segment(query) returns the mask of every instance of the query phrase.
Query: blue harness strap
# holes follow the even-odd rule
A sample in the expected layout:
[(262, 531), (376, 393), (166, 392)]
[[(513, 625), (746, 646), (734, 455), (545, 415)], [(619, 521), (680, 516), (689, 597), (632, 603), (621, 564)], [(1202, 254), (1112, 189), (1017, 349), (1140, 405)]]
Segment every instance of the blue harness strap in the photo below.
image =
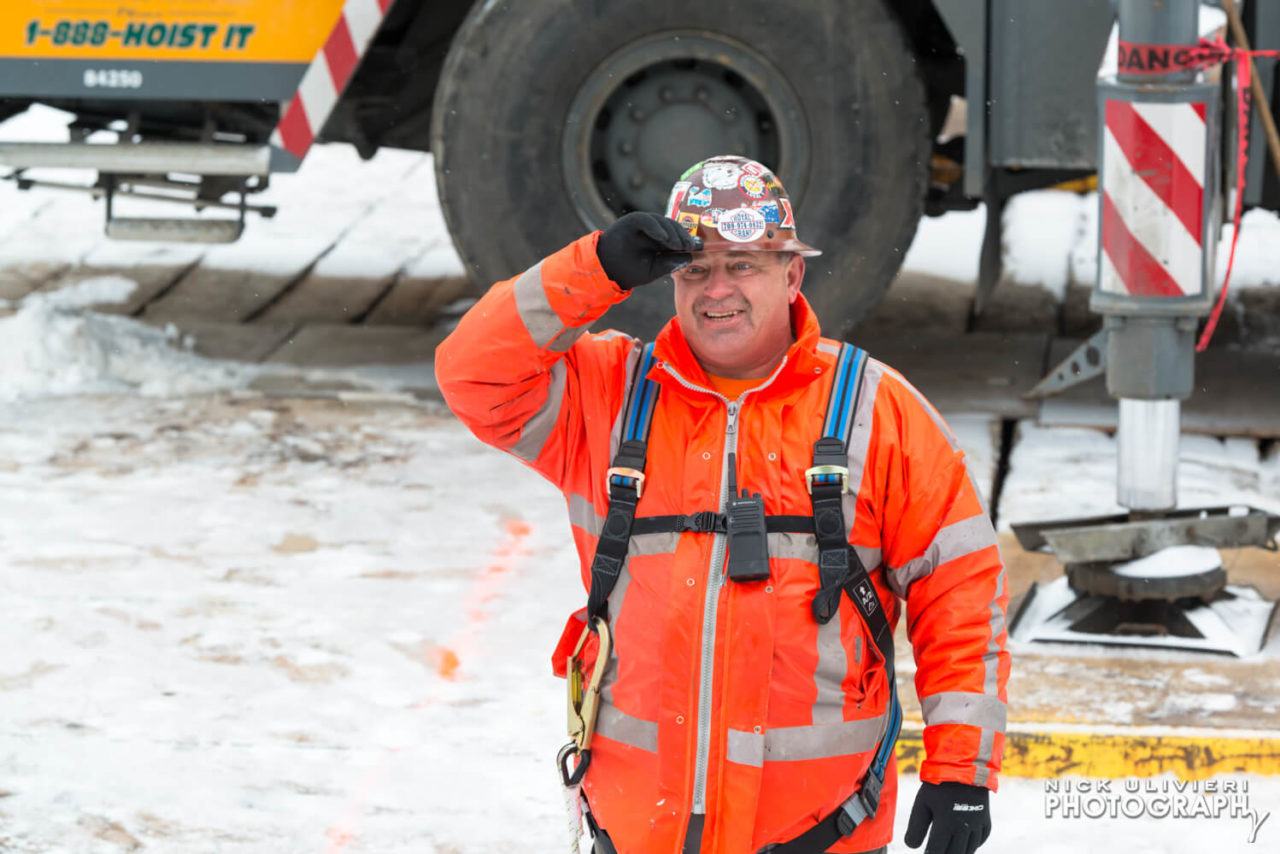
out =
[(608, 598), (615, 586), (628, 553), (637, 505), (643, 491), (648, 435), (660, 386), (646, 376), (654, 363), (653, 342), (643, 345), (624, 411), (621, 440), (611, 466), (606, 473), (606, 484), (609, 495), (609, 506), (591, 568), (591, 583), (587, 606), (589, 623), (598, 617), (606, 617)]
[(868, 358), (866, 352), (848, 343), (843, 344), (837, 359), (822, 436), (814, 445), (813, 466), (805, 474), (813, 505), (814, 527), (819, 547), (820, 589), (813, 602), (814, 619), (824, 624), (836, 617), (841, 594), (847, 593), (864, 622), (884, 661), (890, 697), (886, 728), (859, 787), (839, 808), (796, 839), (765, 847), (772, 854), (800, 854), (826, 850), (876, 814), (888, 764), (901, 729), (902, 713), (896, 690), (892, 631), (866, 568), (849, 542), (843, 511), (843, 494), (856, 493), (860, 484), (851, 484), (848, 466), (848, 446)]

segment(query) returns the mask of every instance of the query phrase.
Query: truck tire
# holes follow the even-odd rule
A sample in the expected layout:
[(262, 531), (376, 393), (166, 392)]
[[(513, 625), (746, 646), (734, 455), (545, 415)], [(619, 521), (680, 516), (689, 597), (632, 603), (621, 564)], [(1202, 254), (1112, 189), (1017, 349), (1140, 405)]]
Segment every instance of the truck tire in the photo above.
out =
[[(825, 253), (809, 261), (804, 290), (829, 335), (842, 335), (881, 301), (915, 233), (925, 194), (930, 140), (924, 90), (904, 34), (882, 0), (736, 1), (622, 0), (518, 2), (479, 2), (454, 37), (436, 94), (431, 140), (442, 207), (451, 235), (472, 279), (481, 287), (519, 272), (579, 236), (633, 209), (661, 210), (672, 183), (687, 166), (714, 153), (742, 154), (762, 161), (779, 175), (793, 198), (800, 237)], [(643, 287), (598, 323), (650, 338), (672, 313), (670, 286)]]

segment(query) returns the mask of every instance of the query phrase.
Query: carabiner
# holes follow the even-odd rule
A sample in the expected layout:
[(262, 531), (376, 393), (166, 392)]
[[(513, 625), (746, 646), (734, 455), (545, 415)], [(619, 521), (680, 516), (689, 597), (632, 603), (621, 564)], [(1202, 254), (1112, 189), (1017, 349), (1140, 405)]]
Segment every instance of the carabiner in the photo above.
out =
[[(566, 788), (578, 786), (590, 763), (590, 750), (581, 750), (575, 742), (571, 741), (562, 747), (557, 756), (557, 765), (563, 782)], [(569, 763), (575, 755), (579, 760), (573, 770), (569, 769)]]

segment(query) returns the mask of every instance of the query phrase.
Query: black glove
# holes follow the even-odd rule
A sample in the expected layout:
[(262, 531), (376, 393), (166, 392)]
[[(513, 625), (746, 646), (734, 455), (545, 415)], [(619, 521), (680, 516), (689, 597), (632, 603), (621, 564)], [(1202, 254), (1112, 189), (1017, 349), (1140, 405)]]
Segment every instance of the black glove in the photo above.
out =
[(692, 251), (701, 251), (703, 241), (692, 236), (681, 226), (669, 218), (646, 212), (632, 212), (621, 217), (602, 233), (597, 244), (597, 255), (605, 274), (622, 289), (626, 290), (655, 281), (690, 263)]
[(912, 809), (904, 841), (909, 848), (918, 848), (924, 842), (926, 831), (932, 823), (928, 846), (923, 854), (971, 854), (987, 840), (991, 830), (988, 788), (953, 782), (935, 784), (926, 782), (921, 785)]

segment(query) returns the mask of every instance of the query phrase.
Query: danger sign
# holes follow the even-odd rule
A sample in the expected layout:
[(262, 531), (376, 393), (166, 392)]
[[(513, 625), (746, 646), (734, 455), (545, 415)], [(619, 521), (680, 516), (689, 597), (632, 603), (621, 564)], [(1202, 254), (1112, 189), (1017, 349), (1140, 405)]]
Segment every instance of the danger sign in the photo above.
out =
[(1193, 68), (1195, 55), (1193, 47), (1188, 45), (1172, 45), (1148, 44), (1120, 41), (1118, 48), (1118, 59), (1117, 68), (1120, 73), (1130, 75), (1154, 75), (1175, 73)]

